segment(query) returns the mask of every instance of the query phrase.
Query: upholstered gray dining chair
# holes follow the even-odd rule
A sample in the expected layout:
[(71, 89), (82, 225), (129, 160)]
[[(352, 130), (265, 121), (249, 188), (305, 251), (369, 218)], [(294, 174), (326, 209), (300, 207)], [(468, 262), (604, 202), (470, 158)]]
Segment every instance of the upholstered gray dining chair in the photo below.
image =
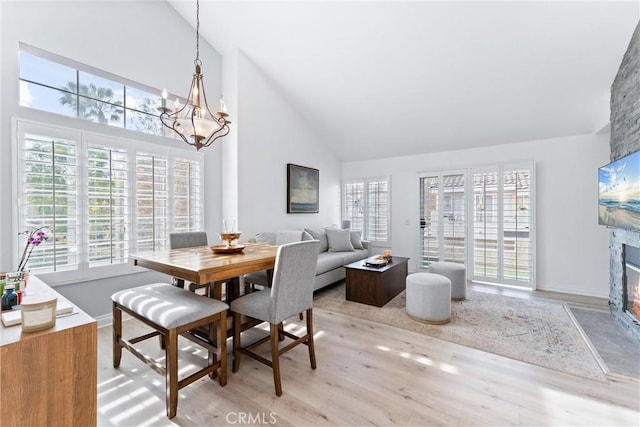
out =
[[(169, 238), (169, 243), (170, 249), (175, 249), (191, 247), (204, 246), (208, 245), (207, 235), (206, 232), (178, 232), (176, 233), (170, 233)], [(174, 277), (172, 280), (172, 285), (182, 288), (186, 287), (184, 279)], [(187, 284), (187, 290), (194, 291), (199, 287), (203, 287), (208, 285), (199, 286), (193, 282)]]
[[(233, 323), (234, 330), (233, 341), (233, 372), (238, 372), (240, 361), (240, 354), (244, 354), (262, 363), (272, 367), (276, 394), (279, 397), (282, 393), (279, 357), (299, 344), (307, 344), (312, 369), (316, 369), (316, 363), (313, 336), (312, 312), (315, 271), (320, 242), (315, 240), (285, 244), (279, 247), (277, 252), (271, 288), (251, 293), (236, 299), (230, 305), (234, 314)], [(246, 347), (241, 347), (241, 315), (270, 323), (270, 335)], [(298, 336), (284, 330), (283, 320), (306, 310), (306, 335)], [(250, 349), (268, 341), (271, 341), (271, 361), (255, 353)], [(280, 348), (279, 344), (281, 336), (293, 339), (292, 343)]]

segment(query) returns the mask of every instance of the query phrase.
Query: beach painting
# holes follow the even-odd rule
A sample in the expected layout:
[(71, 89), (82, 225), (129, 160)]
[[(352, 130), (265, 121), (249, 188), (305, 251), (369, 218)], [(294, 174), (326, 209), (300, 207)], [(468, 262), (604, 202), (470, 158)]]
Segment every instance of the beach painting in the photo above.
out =
[(319, 170), (317, 169), (291, 164), (287, 164), (287, 213), (319, 213)]
[(640, 230), (640, 150), (605, 166), (599, 168), (599, 224), (608, 226)]

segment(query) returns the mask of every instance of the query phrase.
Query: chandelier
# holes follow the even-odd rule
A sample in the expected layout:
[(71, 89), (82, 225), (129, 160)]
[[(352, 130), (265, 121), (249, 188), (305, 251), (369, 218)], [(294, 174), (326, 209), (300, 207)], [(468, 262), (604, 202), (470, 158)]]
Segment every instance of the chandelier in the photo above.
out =
[(162, 93), (162, 105), (159, 109), (162, 124), (176, 133), (183, 141), (199, 150), (203, 147), (208, 147), (218, 139), (225, 136), (229, 133), (229, 126), (231, 122), (227, 120), (228, 114), (221, 96), (220, 101), (220, 111), (214, 114), (210, 111), (206, 97), (201, 69), (202, 62), (199, 58), (199, 0), (196, 1), (196, 47), (195, 70), (185, 104), (181, 106), (180, 99), (176, 97), (173, 110), (167, 107), (167, 92), (165, 88)]

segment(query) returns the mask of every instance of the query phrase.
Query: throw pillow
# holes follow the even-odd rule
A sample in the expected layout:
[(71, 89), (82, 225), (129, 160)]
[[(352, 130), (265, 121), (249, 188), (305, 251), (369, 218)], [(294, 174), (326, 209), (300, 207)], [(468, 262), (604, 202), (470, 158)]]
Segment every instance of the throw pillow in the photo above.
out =
[(328, 252), (353, 252), (354, 248), (351, 243), (349, 230), (335, 229), (327, 228), (326, 232), (328, 243)]
[(361, 240), (361, 232), (359, 231), (351, 231), (350, 233), (350, 237), (351, 243), (354, 249), (364, 249), (364, 247)]
[(314, 240), (318, 240), (320, 241), (320, 245), (319, 252), (326, 252), (328, 249), (328, 244), (327, 240), (326, 231), (323, 229), (312, 229), (306, 228), (305, 231), (312, 236)]

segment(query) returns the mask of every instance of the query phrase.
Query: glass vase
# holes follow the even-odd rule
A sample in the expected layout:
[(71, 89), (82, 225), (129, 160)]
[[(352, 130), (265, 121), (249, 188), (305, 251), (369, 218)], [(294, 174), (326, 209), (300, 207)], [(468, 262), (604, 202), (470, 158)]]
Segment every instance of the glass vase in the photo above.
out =
[(5, 285), (10, 284), (14, 285), (15, 292), (21, 291), (24, 295), (28, 281), (29, 271), (18, 271), (16, 272), (10, 272), (6, 273), (5, 280)]

